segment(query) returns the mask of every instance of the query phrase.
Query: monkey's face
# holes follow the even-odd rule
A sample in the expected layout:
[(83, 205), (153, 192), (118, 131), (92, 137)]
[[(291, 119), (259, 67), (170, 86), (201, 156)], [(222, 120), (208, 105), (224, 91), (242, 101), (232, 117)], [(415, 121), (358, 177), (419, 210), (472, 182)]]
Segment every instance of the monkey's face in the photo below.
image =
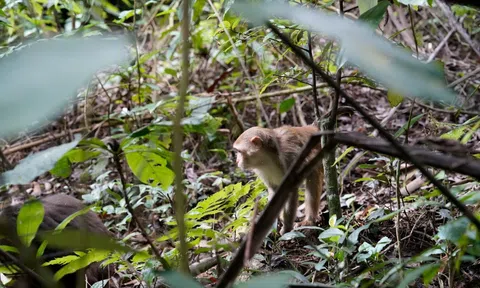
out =
[(244, 170), (253, 169), (258, 167), (263, 161), (263, 157), (261, 151), (261, 146), (256, 145), (249, 141), (244, 141), (240, 138), (234, 143), (233, 148), (236, 154), (236, 163), (238, 167)]

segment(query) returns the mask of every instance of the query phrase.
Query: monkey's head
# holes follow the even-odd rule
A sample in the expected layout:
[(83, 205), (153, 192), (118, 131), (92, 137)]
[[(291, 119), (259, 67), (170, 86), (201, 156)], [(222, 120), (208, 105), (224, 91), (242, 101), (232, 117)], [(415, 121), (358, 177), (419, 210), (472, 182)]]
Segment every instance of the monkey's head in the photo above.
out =
[(250, 169), (258, 168), (262, 166), (262, 164), (267, 163), (266, 158), (269, 157), (269, 152), (271, 149), (270, 144), (272, 139), (272, 133), (270, 129), (258, 127), (252, 127), (241, 134), (236, 140), (233, 145), (233, 148), (236, 153), (236, 163), (238, 167), (245, 170)]

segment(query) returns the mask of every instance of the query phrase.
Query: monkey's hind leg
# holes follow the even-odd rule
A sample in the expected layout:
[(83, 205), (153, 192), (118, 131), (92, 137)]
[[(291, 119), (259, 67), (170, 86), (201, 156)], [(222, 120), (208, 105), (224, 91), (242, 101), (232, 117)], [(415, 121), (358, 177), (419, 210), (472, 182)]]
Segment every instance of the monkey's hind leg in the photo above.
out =
[(291, 231), (294, 227), (294, 226), (298, 204), (298, 190), (294, 190), (296, 191), (292, 192), (283, 209), (281, 217), (282, 223), (283, 224), (282, 228), (280, 232), (280, 235), (284, 235), (286, 233)]
[(318, 218), (318, 214), (320, 205), (320, 201), (323, 190), (323, 181), (324, 175), (323, 166), (320, 166), (309, 174), (306, 179), (305, 205), (305, 218), (301, 223), (297, 223), (296, 227), (303, 226), (310, 226), (314, 225)]

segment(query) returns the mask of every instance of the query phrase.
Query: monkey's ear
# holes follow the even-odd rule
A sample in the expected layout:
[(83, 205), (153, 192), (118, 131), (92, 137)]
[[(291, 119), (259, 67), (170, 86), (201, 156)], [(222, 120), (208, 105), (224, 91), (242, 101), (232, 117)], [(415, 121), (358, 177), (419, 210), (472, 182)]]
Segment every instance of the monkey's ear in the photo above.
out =
[(251, 138), (250, 141), (253, 144), (257, 146), (261, 146), (262, 145), (262, 141), (260, 137), (259, 136), (255, 136)]

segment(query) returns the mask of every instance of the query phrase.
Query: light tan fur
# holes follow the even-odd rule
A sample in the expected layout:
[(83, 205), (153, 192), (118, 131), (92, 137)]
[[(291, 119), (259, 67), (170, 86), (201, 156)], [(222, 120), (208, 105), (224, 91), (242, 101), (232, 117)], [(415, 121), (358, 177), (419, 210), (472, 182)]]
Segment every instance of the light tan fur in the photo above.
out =
[[(257, 127), (252, 127), (241, 134), (234, 143), (233, 147), (237, 154), (236, 161), (238, 166), (242, 169), (249, 170), (253, 170), (268, 188), (268, 197), (270, 201), (281, 182), (285, 173), (293, 163), (312, 134), (317, 133), (318, 129), (314, 126), (295, 127), (289, 126), (283, 126), (278, 128), (272, 129)], [(323, 189), (323, 182), (324, 174), (323, 165), (320, 163), (306, 178), (306, 191), (305, 196), (306, 218), (301, 222), (296, 226), (313, 225), (318, 217), (321, 196)], [(290, 195), (280, 217), (283, 225), (282, 229), (279, 233), (283, 234), (292, 230), (294, 226), (298, 204), (298, 187)]]

